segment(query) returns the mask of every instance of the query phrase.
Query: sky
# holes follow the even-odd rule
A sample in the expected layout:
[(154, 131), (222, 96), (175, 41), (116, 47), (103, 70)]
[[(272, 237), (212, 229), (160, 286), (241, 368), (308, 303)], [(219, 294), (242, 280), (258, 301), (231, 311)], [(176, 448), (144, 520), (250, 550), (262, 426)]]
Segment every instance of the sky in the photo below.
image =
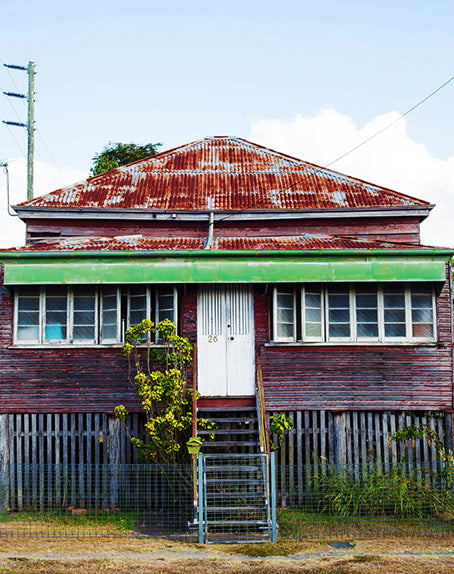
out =
[[(450, 0), (316, 0), (243, 0), (215, 1), (97, 0), (3, 0), (0, 24), (0, 64), (27, 65), (30, 60), (36, 61), (35, 102), (35, 197), (87, 177), (94, 156), (109, 142), (163, 143), (162, 151), (211, 135), (235, 135), (306, 160), (437, 204), (421, 228), (424, 244), (454, 247), (454, 227), (451, 216), (454, 211), (454, 81), (402, 119), (394, 121), (454, 76), (454, 33), (454, 3)], [(26, 199), (26, 130), (0, 123), (0, 160), (9, 162), (11, 205)], [(22, 100), (5, 97), (1, 92), (26, 92), (27, 74), (0, 66), (0, 121), (26, 121), (26, 105)], [(7, 213), (6, 176), (0, 169), (0, 247), (24, 243), (24, 224)], [(339, 161), (332, 162), (393, 122), (391, 127)]]

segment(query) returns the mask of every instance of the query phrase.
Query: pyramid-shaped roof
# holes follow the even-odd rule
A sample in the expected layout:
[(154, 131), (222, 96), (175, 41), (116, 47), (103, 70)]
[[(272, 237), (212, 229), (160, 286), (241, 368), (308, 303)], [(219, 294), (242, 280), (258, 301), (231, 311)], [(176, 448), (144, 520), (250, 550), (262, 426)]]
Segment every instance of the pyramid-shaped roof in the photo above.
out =
[(156, 155), (85, 180), (23, 203), (18, 206), (18, 212), (29, 209), (126, 210), (217, 211), (258, 210), (291, 210), (375, 208), (431, 208), (429, 203), (286, 155), (236, 137), (209, 137)]

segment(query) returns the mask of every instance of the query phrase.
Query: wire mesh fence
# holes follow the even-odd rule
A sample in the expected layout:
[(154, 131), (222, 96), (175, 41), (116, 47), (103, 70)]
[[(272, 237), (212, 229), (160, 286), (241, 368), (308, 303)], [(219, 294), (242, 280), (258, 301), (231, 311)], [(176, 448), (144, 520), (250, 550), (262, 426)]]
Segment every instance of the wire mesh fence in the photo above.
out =
[[(198, 541), (197, 509), (194, 505), (194, 495), (197, 491), (197, 474), (193, 465), (60, 465), (6, 464), (0, 467), (0, 536), (71, 537), (129, 537), (133, 536), (166, 537), (191, 541)], [(281, 539), (327, 539), (454, 534), (454, 465), (448, 462), (425, 465), (398, 464), (332, 465), (326, 463), (322, 465), (278, 466), (276, 493), (278, 534)], [(257, 469), (230, 469), (213, 468), (207, 492), (215, 488), (214, 517), (229, 520), (247, 517), (249, 504), (246, 499), (237, 501), (243, 506), (240, 511), (231, 509), (239, 494), (255, 492), (257, 485), (247, 483), (247, 479), (258, 481), (263, 473)], [(244, 482), (233, 485), (235, 477)], [(255, 508), (252, 516), (257, 519)]]
[(52, 465), (8, 464), (0, 467), (0, 535), (75, 537), (125, 537), (139, 535), (162, 537), (166, 536), (196, 538), (194, 531), (187, 527), (194, 517), (193, 468), (189, 465), (148, 465), (143, 464), (125, 465)]
[(280, 537), (297, 539), (358, 538), (385, 536), (411, 536), (454, 534), (454, 465), (450, 462), (422, 465), (403, 463), (396, 465), (376, 463), (372, 465), (307, 465), (303, 467), (279, 467), (278, 474), (277, 501), (278, 505), (277, 518)]

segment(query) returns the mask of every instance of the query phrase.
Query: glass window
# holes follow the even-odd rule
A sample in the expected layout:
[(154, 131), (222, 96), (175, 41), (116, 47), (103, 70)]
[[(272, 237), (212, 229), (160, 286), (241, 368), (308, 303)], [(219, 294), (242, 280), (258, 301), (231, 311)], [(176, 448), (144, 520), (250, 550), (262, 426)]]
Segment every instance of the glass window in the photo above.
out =
[(275, 339), (285, 341), (294, 341), (296, 337), (295, 308), (295, 293), (293, 289), (288, 289), (279, 287), (275, 289), (274, 293), (275, 307)]
[(68, 300), (66, 287), (47, 287), (45, 295), (45, 340), (59, 341), (63, 341), (67, 339)]
[(130, 286), (128, 289), (128, 328), (139, 324), (143, 320), (150, 317), (148, 298), (147, 287), (145, 286)]
[(39, 342), (40, 309), (40, 295), (39, 290), (32, 288), (22, 288), (17, 297), (17, 340), (23, 342)]
[(341, 338), (345, 339), (351, 337), (350, 312), (350, 290), (346, 287), (329, 287), (328, 295), (327, 299), (328, 303), (328, 320), (329, 338)]
[(322, 340), (323, 334), (323, 307), (322, 288), (315, 286), (308, 286), (302, 289), (302, 322), (303, 340), (314, 341)]
[(97, 305), (96, 288), (91, 286), (73, 286), (73, 337), (74, 341), (92, 342), (96, 342), (96, 309)]
[(383, 303), (384, 325), (384, 334), (385, 338), (406, 338), (406, 315), (405, 286), (383, 286)]
[(378, 321), (378, 309), (377, 286), (357, 286), (356, 291), (355, 303), (356, 307), (356, 319), (357, 339), (378, 339), (379, 332)]
[[(388, 343), (394, 340), (399, 343), (414, 342), (431, 342), (436, 340), (436, 316), (435, 293), (432, 285), (395, 283), (391, 284), (377, 284), (359, 283), (348, 285), (343, 284), (279, 286), (273, 289), (273, 326), (274, 340), (291, 342), (297, 340), (297, 336), (303, 342), (343, 342)], [(296, 303), (301, 306), (300, 312), (296, 313)]]
[(106, 343), (118, 342), (119, 339), (118, 334), (119, 306), (119, 290), (115, 287), (103, 287), (101, 293), (101, 342)]
[(411, 308), (412, 336), (415, 338), (432, 338), (434, 335), (434, 321), (433, 298), (433, 289), (422, 286), (412, 286), (411, 293)]

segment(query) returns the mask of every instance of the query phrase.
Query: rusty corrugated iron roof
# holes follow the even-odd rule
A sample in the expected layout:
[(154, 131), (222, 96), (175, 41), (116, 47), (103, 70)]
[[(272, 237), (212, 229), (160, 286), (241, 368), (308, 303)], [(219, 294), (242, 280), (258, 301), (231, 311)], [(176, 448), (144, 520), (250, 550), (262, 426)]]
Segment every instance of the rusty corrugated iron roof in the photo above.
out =
[(186, 211), (281, 210), (356, 208), (393, 208), (430, 207), (430, 203), (326, 169), (235, 137), (210, 137), (170, 150), (55, 191), (49, 194), (20, 204), (20, 208), (91, 209), (122, 210), (126, 209)]
[[(412, 249), (419, 248), (423, 249), (428, 247), (412, 244), (405, 244), (319, 234), (304, 234), (296, 236), (246, 237), (213, 237), (210, 248), (212, 250), (289, 250), (350, 249)], [(5, 252), (31, 252), (122, 251), (172, 251), (205, 249), (207, 242), (207, 238), (183, 237), (148, 237), (140, 235), (112, 237), (95, 237), (83, 239), (67, 239), (52, 243), (38, 244), (1, 250)]]

